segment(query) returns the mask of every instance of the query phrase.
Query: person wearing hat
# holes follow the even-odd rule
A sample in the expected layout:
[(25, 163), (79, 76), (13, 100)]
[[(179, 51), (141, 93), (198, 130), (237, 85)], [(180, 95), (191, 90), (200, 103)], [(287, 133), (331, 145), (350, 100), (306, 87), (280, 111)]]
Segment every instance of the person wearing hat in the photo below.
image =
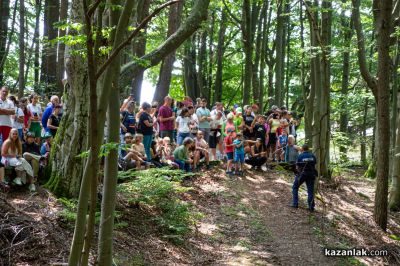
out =
[(242, 130), (243, 126), (243, 111), (241, 107), (237, 107), (239, 108), (236, 108), (236, 113), (234, 119), (234, 123), (237, 129)]
[(315, 207), (314, 198), (314, 187), (315, 179), (318, 174), (315, 168), (317, 162), (316, 158), (313, 153), (309, 150), (309, 146), (305, 143), (302, 147), (302, 152), (299, 156), (297, 160), (296, 165), (297, 174), (295, 175), (295, 179), (293, 184), (292, 189), (293, 200), (290, 206), (294, 208), (298, 208), (298, 191), (300, 186), (304, 183), (306, 183), (307, 189), (308, 199), (307, 199), (309, 211), (314, 211)]
[(22, 146), (23, 158), (27, 161), (29, 162), (32, 167), (34, 175), (34, 178), (36, 179), (38, 178), (39, 168), (39, 163), (42, 157), (40, 153), (40, 147), (35, 141), (35, 137), (34, 133), (30, 132), (27, 132), (26, 137), (26, 141)]

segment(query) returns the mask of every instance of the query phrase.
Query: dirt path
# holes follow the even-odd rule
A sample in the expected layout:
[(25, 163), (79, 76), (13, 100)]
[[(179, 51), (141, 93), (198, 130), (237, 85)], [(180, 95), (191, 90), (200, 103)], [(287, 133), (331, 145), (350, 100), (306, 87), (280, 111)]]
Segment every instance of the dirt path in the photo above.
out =
[[(209, 245), (209, 249), (213, 250), (214, 258), (218, 256), (211, 264), (226, 265), (333, 265), (335, 261), (324, 256), (317, 236), (313, 232), (313, 221), (319, 213), (310, 214), (304, 209), (300, 208), (296, 210), (289, 207), (291, 196), (291, 184), (278, 176), (265, 172), (249, 172), (243, 177), (226, 178), (221, 172), (216, 171), (211, 176), (205, 177), (200, 184), (200, 190), (206, 194), (199, 198), (198, 204), (205, 216), (199, 230), (204, 235), (208, 235), (211, 242), (203, 238), (200, 243), (196, 241), (198, 246)], [(217, 175), (221, 179), (216, 179)]]

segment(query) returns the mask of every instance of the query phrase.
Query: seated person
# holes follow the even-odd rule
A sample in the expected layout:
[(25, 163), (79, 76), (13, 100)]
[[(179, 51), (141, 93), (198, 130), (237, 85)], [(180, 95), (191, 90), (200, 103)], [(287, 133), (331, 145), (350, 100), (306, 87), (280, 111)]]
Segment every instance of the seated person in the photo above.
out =
[(37, 179), (39, 171), (39, 163), (42, 157), (40, 154), (40, 147), (39, 145), (35, 143), (35, 137), (34, 133), (30, 132), (27, 132), (26, 137), (26, 141), (22, 146), (23, 158), (29, 162), (33, 168), (34, 178)]
[(169, 165), (161, 162), (161, 158), (162, 152), (161, 150), (157, 148), (157, 143), (156, 141), (152, 141), (151, 146), (150, 152), (152, 157), (150, 162), (156, 166), (157, 167), (161, 167)]
[(52, 139), (52, 136), (50, 132), (46, 132), (43, 138), (44, 138), (45, 141), (43, 143), (40, 150), (40, 154), (47, 159), (49, 159), (50, 155)]
[(132, 169), (136, 167), (135, 163), (130, 160), (131, 161), (126, 161), (125, 162), (124, 157), (128, 154), (127, 149), (131, 148), (131, 146), (133, 142), (133, 138), (132, 134), (128, 132), (129, 133), (125, 133), (124, 138), (124, 143), (121, 143), (119, 149), (119, 165), (120, 169), (125, 170)]
[(195, 145), (194, 162), (194, 169), (197, 170), (198, 170), (197, 164), (199, 163), (200, 159), (205, 158), (206, 166), (208, 170), (209, 168), (209, 155), (208, 148), (209, 148), (207, 143), (204, 139), (204, 136), (202, 131), (198, 131), (196, 135), (195, 141)]
[(161, 161), (164, 162), (173, 161), (173, 149), (171, 144), (170, 143), (170, 138), (168, 137), (164, 137), (163, 139), (159, 139), (157, 147), (157, 149), (160, 153), (161, 151)]
[(144, 146), (142, 142), (143, 142), (143, 135), (139, 133), (135, 135), (134, 141), (131, 147), (127, 149), (127, 154), (124, 158), (124, 160), (130, 162), (130, 161), (134, 161), (138, 170), (142, 167), (140, 166), (143, 165), (147, 168), (148, 168), (148, 164), (146, 163), (147, 159)]
[(264, 143), (263, 139), (259, 138), (257, 138), (255, 145), (252, 145), (250, 154), (251, 154), (250, 158), (245, 160), (245, 163), (250, 165), (256, 169), (259, 167), (261, 167), (267, 160), (266, 155), (266, 151), (264, 147)]
[(14, 128), (11, 130), (8, 138), (3, 144), (1, 152), (2, 157), (1, 162), (4, 166), (8, 166), (15, 167), (15, 169), (17, 176), (14, 180), (14, 184), (21, 185), (24, 183), (29, 183), (29, 190), (32, 192), (36, 191), (36, 188), (34, 184), (33, 176), (34, 176), (32, 167), (30, 165), (22, 156), (22, 147), (21, 142), (19, 138), (18, 130)]
[(193, 162), (193, 160), (189, 158), (189, 151), (190, 147), (192, 147), (194, 143), (193, 139), (189, 137), (186, 137), (183, 142), (179, 147), (177, 147), (173, 153), (174, 157), (174, 161), (179, 167), (179, 169), (189, 172), (191, 171), (191, 165)]

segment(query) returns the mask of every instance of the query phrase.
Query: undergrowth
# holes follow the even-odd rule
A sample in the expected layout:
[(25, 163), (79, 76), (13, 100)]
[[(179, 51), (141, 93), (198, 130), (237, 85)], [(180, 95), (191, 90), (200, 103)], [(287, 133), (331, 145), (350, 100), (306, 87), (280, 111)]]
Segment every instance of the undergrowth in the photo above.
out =
[(165, 237), (177, 243), (182, 243), (184, 236), (193, 230), (197, 222), (201, 218), (201, 214), (190, 204), (182, 200), (179, 196), (188, 191), (192, 188), (182, 186), (181, 182), (186, 177), (194, 175), (177, 170), (165, 168), (160, 169), (151, 169), (144, 171), (131, 171), (119, 173), (119, 180), (123, 180), (127, 182), (118, 185), (118, 190), (124, 197), (130, 205), (141, 207), (150, 211), (153, 220), (158, 224)]

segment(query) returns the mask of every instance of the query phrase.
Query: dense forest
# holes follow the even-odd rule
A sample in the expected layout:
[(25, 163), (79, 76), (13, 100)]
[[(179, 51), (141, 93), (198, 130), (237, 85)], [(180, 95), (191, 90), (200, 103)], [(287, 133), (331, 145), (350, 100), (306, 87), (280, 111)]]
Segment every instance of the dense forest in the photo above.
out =
[(373, 221), (385, 232), (390, 222), (388, 216), (400, 211), (400, 0), (239, 0), (168, 0), (0, 0), (0, 86), (8, 86), (11, 94), (21, 98), (37, 92), (45, 106), (50, 96), (58, 94), (63, 105), (64, 113), (53, 146), (43, 186), (60, 198), (77, 198), (75, 226), (68, 260), (70, 265), (86, 265), (93, 260), (90, 250), (96, 249), (96, 261), (101, 265), (113, 265), (113, 233), (117, 193), (118, 167), (118, 150), (121, 102), (130, 95), (139, 105), (144, 80), (156, 88), (153, 99), (161, 104), (168, 95), (180, 102), (188, 95), (191, 99), (206, 98), (211, 106), (216, 102), (222, 102), (227, 111), (236, 104), (243, 106), (256, 103), (264, 115), (272, 106), (285, 106), (299, 123), (297, 143), (311, 146), (317, 160), (318, 182), (333, 183), (349, 169), (362, 169), (361, 177), (373, 182), (375, 188), (373, 202)]

